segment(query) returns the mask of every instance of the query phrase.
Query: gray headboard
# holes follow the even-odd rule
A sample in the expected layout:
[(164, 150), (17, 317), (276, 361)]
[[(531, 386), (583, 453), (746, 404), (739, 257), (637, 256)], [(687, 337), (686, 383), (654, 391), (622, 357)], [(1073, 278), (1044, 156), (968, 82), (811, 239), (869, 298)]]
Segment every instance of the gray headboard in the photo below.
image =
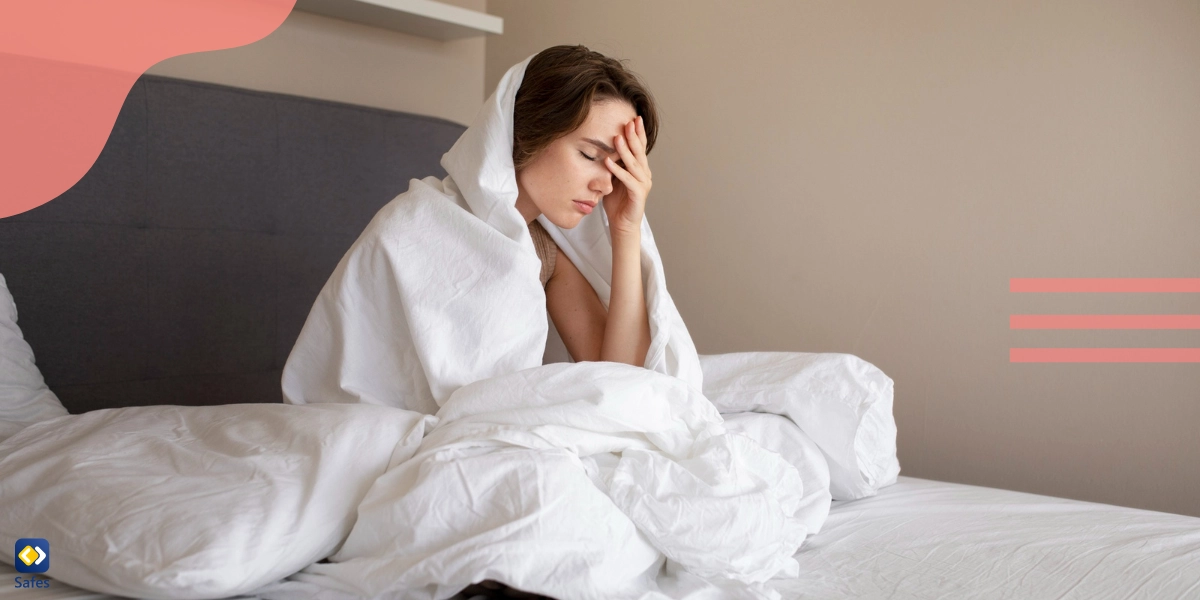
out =
[(19, 323), (47, 383), (72, 413), (110, 407), (161, 404), (196, 405), (281, 401), (280, 372), (316, 296), (344, 252), (379, 208), (407, 189), (409, 179), (446, 175), (438, 162), (466, 127), (437, 118), (145, 75), (131, 89), (103, 152), (86, 176), (62, 196), (32, 211), (0, 220), (0, 268), (18, 305)]

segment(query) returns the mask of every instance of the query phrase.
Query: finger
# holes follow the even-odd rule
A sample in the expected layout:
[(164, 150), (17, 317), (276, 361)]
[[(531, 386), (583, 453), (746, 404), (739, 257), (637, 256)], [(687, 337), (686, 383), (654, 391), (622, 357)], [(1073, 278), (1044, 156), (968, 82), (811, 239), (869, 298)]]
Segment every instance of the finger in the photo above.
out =
[(645, 154), (645, 150), (648, 146), (648, 137), (645, 129), (643, 116), (639, 116), (637, 119), (637, 126), (638, 136), (641, 142), (641, 148), (643, 152), (643, 157)]
[(629, 146), (629, 142), (624, 135), (616, 136), (616, 148), (624, 163), (624, 169), (640, 180), (645, 179), (645, 169), (642, 164), (641, 159), (635, 156)]
[(641, 159), (645, 157), (645, 143), (641, 134), (638, 129), (638, 123), (639, 117), (629, 122), (626, 126), (626, 138), (629, 145), (635, 156)]
[(610, 157), (605, 156), (605, 163), (613, 173), (627, 188), (638, 184), (637, 179), (625, 169), (619, 165)]

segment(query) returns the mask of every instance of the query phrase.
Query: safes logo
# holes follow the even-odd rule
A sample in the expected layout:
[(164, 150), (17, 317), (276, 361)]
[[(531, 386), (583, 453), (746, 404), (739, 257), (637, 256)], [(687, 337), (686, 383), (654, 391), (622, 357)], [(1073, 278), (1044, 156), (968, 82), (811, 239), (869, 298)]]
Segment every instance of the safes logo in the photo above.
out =
[(49, 569), (50, 561), (48, 540), (38, 538), (23, 538), (16, 541), (15, 548), (15, 555), (14, 566), (19, 573), (45, 573)]

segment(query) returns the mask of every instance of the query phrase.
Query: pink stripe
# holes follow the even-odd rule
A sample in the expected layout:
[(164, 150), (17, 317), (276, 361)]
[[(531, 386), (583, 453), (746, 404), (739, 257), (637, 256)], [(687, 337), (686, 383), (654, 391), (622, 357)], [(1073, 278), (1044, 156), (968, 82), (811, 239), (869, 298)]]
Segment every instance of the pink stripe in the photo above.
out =
[(1095, 363), (1200, 363), (1200, 348), (1010, 348), (1010, 363), (1027, 362), (1046, 363), (1050, 362)]
[(1010, 315), (1010, 329), (1200, 329), (1200, 315)]
[(1200, 278), (1090, 278), (1040, 278), (1011, 278), (1010, 283), (1010, 292), (1103, 292), (1107, 293), (1120, 292), (1151, 293), (1200, 293)]

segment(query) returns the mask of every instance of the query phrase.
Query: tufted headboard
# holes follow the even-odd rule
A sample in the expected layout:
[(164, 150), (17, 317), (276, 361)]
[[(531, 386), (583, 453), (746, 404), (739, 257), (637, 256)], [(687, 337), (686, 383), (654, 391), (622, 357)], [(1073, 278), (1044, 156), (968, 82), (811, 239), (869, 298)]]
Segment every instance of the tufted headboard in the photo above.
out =
[(20, 325), (47, 383), (71, 413), (111, 407), (159, 404), (198, 405), (282, 401), (279, 375), (318, 292), (346, 250), (379, 208), (407, 189), (410, 179), (446, 175), (438, 162), (466, 127), (433, 117), (145, 75), (131, 89), (104, 150), (90, 171), (66, 193), (35, 210), (0, 220), (0, 268), (18, 305)]

